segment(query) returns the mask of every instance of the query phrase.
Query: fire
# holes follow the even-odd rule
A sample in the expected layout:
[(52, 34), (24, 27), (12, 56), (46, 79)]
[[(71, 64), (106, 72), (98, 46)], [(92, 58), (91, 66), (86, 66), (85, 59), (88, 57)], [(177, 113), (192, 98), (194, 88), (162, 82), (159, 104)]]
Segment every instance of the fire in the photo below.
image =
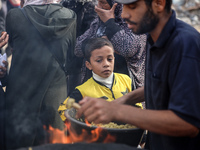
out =
[(65, 126), (64, 130), (60, 130), (52, 127), (53, 126), (49, 126), (49, 129), (46, 128), (46, 126), (44, 126), (44, 129), (49, 133), (48, 138), (48, 143), (53, 143), (51, 144), (59, 143), (68, 144), (73, 143), (70, 138), (70, 137), (66, 135), (67, 127)]
[[(56, 143), (69, 144), (81, 142), (92, 143), (110, 143), (115, 142), (116, 138), (115, 137), (111, 135), (106, 133), (102, 128), (98, 127), (92, 130), (92, 128), (89, 133), (88, 130), (84, 129), (81, 130), (81, 134), (77, 134), (75, 130), (72, 127), (70, 122), (68, 121), (66, 121), (64, 130), (62, 130), (56, 129), (51, 126), (49, 126), (48, 130), (45, 126), (44, 129), (48, 132), (49, 136), (48, 139), (49, 143), (55, 144)], [(90, 126), (89, 122), (86, 121), (86, 123), (88, 126), (88, 127)]]

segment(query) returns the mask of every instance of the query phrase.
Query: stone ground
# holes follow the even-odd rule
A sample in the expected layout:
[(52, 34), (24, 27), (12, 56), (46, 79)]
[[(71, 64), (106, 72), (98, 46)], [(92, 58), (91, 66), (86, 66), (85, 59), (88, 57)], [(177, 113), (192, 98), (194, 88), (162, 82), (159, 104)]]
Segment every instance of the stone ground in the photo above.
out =
[(175, 10), (177, 14), (177, 18), (178, 18), (189, 24), (195, 28), (200, 32), (200, 0), (173, 0), (173, 7)]

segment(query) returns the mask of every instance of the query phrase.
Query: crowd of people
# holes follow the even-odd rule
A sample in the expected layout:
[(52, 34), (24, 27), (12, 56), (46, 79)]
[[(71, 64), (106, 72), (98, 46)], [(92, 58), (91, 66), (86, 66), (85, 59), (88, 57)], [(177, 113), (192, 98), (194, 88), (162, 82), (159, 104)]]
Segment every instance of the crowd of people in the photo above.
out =
[[(0, 39), (0, 49), (6, 46), (12, 49), (12, 60), (9, 72), (7, 67), (9, 62), (3, 60), (0, 70), (0, 149), (14, 149), (39, 145), (48, 143), (44, 126), (48, 129), (49, 125), (62, 131), (64, 127), (66, 104), (69, 98), (74, 98), (81, 106), (76, 115), (77, 119), (83, 115), (87, 120), (96, 124), (117, 121), (131, 124), (148, 131), (145, 148), (151, 150), (193, 150), (200, 149), (200, 112), (199, 108), (200, 104), (199, 98), (200, 88), (200, 33), (191, 26), (176, 18), (176, 13), (172, 8), (172, 0), (64, 0), (10, 0), (1, 2), (8, 10), (1, 9), (0, 27), (2, 33)], [(4, 91), (2, 87), (7, 87)]]

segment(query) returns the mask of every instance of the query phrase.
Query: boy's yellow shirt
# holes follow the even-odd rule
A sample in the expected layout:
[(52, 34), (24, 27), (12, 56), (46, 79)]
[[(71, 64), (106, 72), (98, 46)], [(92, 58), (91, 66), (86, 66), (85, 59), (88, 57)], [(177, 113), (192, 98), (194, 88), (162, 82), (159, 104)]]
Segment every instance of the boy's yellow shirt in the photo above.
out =
[[(86, 96), (96, 98), (102, 98), (108, 101), (112, 101), (123, 96), (124, 95), (132, 91), (132, 82), (129, 76), (128, 76), (124, 74), (114, 73), (114, 79), (113, 84), (111, 89), (110, 89), (104, 85), (103, 85), (97, 81), (94, 80), (93, 77), (92, 77), (84, 83), (81, 85), (76, 87), (77, 90), (79, 90), (83, 98)], [(65, 121), (66, 117), (64, 116), (64, 112), (67, 108), (66, 109), (66, 104), (69, 97), (60, 105), (60, 106), (58, 110), (62, 120)], [(140, 103), (135, 104), (142, 108), (142, 104)]]

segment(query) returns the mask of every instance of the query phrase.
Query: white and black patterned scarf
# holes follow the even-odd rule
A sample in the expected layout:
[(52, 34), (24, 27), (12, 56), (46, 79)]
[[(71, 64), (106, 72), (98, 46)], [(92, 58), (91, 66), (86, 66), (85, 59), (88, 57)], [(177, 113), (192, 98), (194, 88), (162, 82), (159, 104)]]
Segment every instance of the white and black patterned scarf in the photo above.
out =
[(25, 0), (24, 2), (24, 6), (29, 5), (40, 5), (47, 4), (56, 3), (60, 3), (61, 0)]

